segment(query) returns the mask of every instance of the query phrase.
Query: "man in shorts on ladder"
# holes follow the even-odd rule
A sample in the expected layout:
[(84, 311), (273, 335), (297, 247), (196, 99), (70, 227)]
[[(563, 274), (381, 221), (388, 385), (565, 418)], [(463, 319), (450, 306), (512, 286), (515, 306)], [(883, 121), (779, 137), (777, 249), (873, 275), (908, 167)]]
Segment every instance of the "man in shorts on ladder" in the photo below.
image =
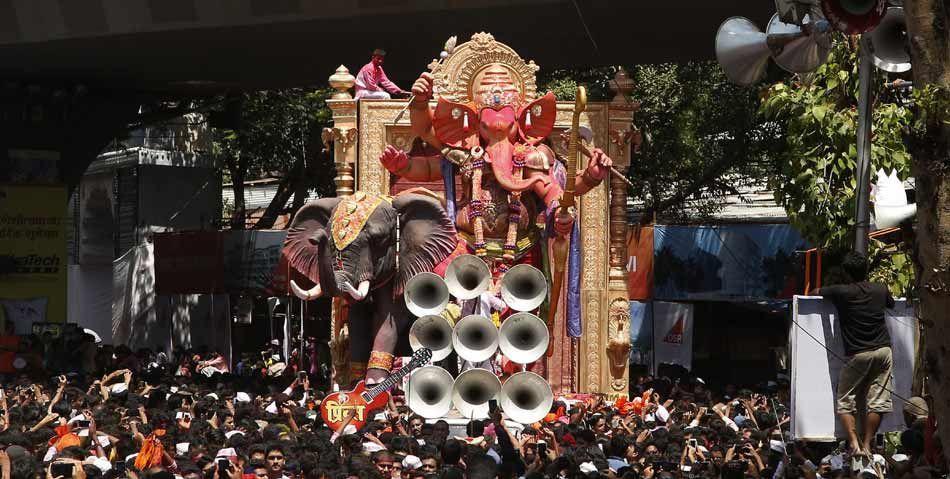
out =
[[(836, 393), (836, 410), (847, 433), (852, 454), (858, 456), (870, 456), (872, 443), (883, 415), (892, 411), (891, 389), (893, 389), (891, 343), (885, 320), (885, 308), (893, 308), (895, 303), (885, 284), (867, 281), (868, 265), (866, 257), (850, 251), (843, 260), (842, 269), (850, 279), (848, 283), (820, 288), (817, 293), (832, 301), (839, 314), (842, 336), (847, 362), (841, 370)], [(866, 411), (863, 434), (859, 441), (855, 414), (859, 411)]]

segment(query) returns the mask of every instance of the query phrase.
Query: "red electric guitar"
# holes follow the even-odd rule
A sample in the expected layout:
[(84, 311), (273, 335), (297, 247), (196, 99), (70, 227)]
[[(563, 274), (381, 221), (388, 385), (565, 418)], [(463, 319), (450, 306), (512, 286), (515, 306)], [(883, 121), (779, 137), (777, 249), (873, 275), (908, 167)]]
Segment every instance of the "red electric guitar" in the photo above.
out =
[(427, 348), (421, 348), (414, 353), (410, 362), (392, 374), (382, 382), (367, 388), (365, 380), (361, 380), (351, 391), (333, 393), (327, 396), (320, 405), (321, 415), (325, 423), (334, 431), (338, 431), (343, 424), (350, 411), (355, 411), (355, 415), (349, 424), (359, 429), (363, 427), (367, 421), (370, 413), (377, 410), (385, 408), (390, 398), (389, 390), (414, 368), (425, 364), (432, 358), (432, 351)]

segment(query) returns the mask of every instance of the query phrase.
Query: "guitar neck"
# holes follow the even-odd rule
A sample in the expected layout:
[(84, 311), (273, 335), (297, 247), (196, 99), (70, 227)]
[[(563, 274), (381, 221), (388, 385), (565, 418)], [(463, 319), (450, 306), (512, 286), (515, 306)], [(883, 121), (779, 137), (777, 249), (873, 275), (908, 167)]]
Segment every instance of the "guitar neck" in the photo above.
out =
[(375, 399), (378, 395), (391, 389), (396, 384), (414, 367), (414, 363), (410, 363), (388, 377), (382, 382), (377, 384), (371, 389), (368, 392), (370, 400)]

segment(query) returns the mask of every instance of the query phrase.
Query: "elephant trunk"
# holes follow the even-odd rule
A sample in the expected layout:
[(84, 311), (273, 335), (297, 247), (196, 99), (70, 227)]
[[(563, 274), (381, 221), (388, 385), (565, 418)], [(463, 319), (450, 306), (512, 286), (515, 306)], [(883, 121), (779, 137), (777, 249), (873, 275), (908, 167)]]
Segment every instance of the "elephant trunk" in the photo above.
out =
[(513, 146), (506, 138), (500, 140), (493, 144), (488, 146), (486, 153), (491, 161), (492, 171), (499, 184), (506, 190), (512, 192), (521, 192), (532, 188), (536, 182), (544, 183), (544, 178), (540, 176), (529, 179), (518, 179), (513, 176), (513, 164), (512, 160)]
[(303, 300), (307, 301), (318, 298), (322, 296), (323, 292), (320, 284), (318, 283), (312, 288), (308, 290), (302, 289), (294, 280), (290, 280), (290, 286), (295, 296)]

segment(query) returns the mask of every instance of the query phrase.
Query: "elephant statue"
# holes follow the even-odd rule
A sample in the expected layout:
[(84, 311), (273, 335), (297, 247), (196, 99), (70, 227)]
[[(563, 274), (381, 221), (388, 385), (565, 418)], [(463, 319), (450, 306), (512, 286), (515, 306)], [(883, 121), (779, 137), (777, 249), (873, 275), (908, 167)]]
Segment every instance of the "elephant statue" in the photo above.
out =
[(431, 271), (449, 258), (458, 246), (456, 228), (438, 199), (423, 194), (405, 193), (392, 198), (357, 191), (351, 196), (319, 199), (304, 206), (297, 212), (290, 226), (284, 246), (290, 265), (315, 284), (307, 290), (291, 280), (291, 290), (304, 301), (324, 296), (340, 297), (348, 302), (351, 368), (358, 380), (366, 363), (366, 382), (378, 382), (389, 375), (395, 353), (408, 348), (409, 313), (402, 298), (403, 289), (408, 280), (418, 273)]

